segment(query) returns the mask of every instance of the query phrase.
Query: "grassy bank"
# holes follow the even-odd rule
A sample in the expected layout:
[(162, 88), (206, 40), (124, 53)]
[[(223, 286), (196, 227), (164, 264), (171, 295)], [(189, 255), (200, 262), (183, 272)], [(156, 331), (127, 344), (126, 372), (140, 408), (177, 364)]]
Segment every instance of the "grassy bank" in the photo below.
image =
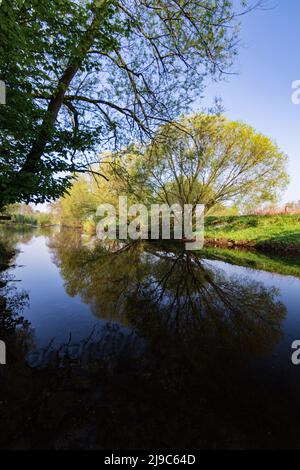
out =
[(207, 245), (225, 246), (249, 246), (270, 251), (286, 253), (300, 253), (300, 215), (272, 215), (254, 216), (207, 217), (205, 221), (205, 233)]

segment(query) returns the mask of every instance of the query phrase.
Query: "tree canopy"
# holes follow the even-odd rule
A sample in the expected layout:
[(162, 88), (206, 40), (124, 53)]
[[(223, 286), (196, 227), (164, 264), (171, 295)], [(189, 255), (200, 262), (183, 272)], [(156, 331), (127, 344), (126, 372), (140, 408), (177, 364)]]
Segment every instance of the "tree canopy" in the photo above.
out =
[(271, 139), (255, 131), (252, 127), (241, 122), (233, 122), (220, 115), (195, 114), (160, 128), (149, 145), (139, 149), (132, 145), (119, 152), (105, 153), (99, 155), (100, 162), (97, 173), (103, 174), (104, 178), (96, 175), (90, 176), (80, 176), (65, 196), (60, 199), (58, 217), (63, 224), (78, 222), (83, 223), (88, 219), (94, 220), (98, 205), (108, 203), (118, 207), (120, 196), (127, 196), (129, 205), (142, 202), (148, 207), (152, 204), (180, 204), (183, 208), (183, 204), (204, 204), (207, 212), (233, 214), (251, 209), (269, 201), (276, 201), (288, 183), (287, 164), (287, 157)]
[(236, 51), (237, 23), (238, 13), (230, 0), (100, 0), (3, 0), (0, 7), (0, 79), (5, 82), (7, 89), (7, 105), (1, 106), (0, 127), (0, 209), (7, 204), (21, 201), (38, 203), (50, 200), (61, 195), (70, 184), (73, 173), (90, 170), (91, 159), (99, 149), (120, 147), (143, 136), (147, 138), (163, 123), (171, 121), (191, 103), (196, 93), (201, 94), (206, 76), (217, 77), (229, 68)]
[(277, 200), (281, 192), (288, 185), (287, 164), (287, 157), (272, 140), (262, 134), (255, 131), (252, 127), (241, 122), (231, 121), (221, 115), (195, 114), (181, 119), (177, 124), (167, 124), (160, 128), (152, 142), (142, 153), (138, 153), (135, 159), (135, 171), (131, 170), (132, 176), (128, 190), (132, 195), (136, 190), (139, 194), (142, 187), (148, 201), (171, 204), (175, 203), (186, 204), (205, 204), (207, 211), (218, 204), (235, 204), (241, 207), (254, 206), (262, 202)]

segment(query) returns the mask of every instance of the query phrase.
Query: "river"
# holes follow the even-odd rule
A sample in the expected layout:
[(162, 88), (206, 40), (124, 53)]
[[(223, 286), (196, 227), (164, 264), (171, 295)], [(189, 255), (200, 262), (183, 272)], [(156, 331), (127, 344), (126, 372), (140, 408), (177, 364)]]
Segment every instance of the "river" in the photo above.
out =
[[(255, 426), (257, 421), (260, 446), (268, 447), (300, 443), (298, 428), (300, 413), (300, 366), (292, 364), (292, 343), (300, 338), (300, 277), (251, 268), (215, 259), (216, 251), (188, 252), (164, 244), (139, 242), (129, 245), (123, 243), (97, 244), (76, 230), (55, 228), (43, 229), (21, 229), (1, 227), (1, 238), (17, 250), (12, 266), (5, 273), (7, 296), (13, 298), (21, 297), (20, 312), (27, 326), (27, 334), (31, 338), (26, 353), (29, 364), (47, 357), (39, 351), (56, 351), (63, 345), (67, 348), (77, 345), (75, 354), (86, 354), (86, 361), (97, 348), (105, 337), (105, 354), (124, 354), (123, 372), (130, 376), (129, 363), (136, 360), (140, 369), (135, 374), (142, 381), (146, 373), (154, 375), (151, 383), (155, 383), (153, 394), (165, 400), (164, 386), (189, 427), (204, 416), (194, 409), (206, 408), (204, 423), (210, 423), (211, 430), (196, 430), (204, 447), (212, 447), (214, 429), (218, 428), (215, 445), (247, 447), (256, 445)], [(185, 439), (180, 440), (175, 429), (175, 436), (168, 445), (185, 445)], [(226, 413), (237, 414), (231, 420)], [(136, 406), (141, 406), (137, 399), (132, 399)], [(185, 400), (176, 404), (179, 395)], [(192, 444), (199, 446), (199, 441), (195, 440)]]

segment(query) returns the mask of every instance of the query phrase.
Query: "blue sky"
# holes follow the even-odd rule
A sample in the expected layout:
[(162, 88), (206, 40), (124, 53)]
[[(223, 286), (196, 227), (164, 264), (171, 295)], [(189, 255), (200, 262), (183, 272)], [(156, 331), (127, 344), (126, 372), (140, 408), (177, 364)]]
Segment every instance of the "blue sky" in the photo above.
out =
[(241, 120), (253, 126), (259, 131), (275, 140), (280, 148), (289, 155), (289, 172), (292, 179), (288, 189), (282, 197), (282, 201), (300, 200), (300, 105), (294, 105), (291, 100), (292, 92), (292, 82), (300, 79), (300, 0), (269, 0), (268, 6), (272, 8), (266, 11), (258, 10), (250, 13), (242, 18), (240, 37), (241, 41), (238, 57), (234, 68), (238, 75), (228, 77), (225, 82), (211, 84), (206, 91), (203, 105), (210, 105), (214, 96), (221, 96), (225, 112), (230, 119)]

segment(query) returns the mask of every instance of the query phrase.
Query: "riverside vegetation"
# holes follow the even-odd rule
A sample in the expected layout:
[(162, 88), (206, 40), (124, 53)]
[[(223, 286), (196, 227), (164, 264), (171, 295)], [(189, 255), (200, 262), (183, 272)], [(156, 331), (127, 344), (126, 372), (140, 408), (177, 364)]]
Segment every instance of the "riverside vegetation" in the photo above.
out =
[(218, 217), (206, 217), (205, 234), (208, 243), (210, 243), (221, 246), (238, 246), (251, 247), (279, 253), (291, 253), (300, 254), (300, 215), (296, 214), (285, 215), (260, 215), (240, 216)]

